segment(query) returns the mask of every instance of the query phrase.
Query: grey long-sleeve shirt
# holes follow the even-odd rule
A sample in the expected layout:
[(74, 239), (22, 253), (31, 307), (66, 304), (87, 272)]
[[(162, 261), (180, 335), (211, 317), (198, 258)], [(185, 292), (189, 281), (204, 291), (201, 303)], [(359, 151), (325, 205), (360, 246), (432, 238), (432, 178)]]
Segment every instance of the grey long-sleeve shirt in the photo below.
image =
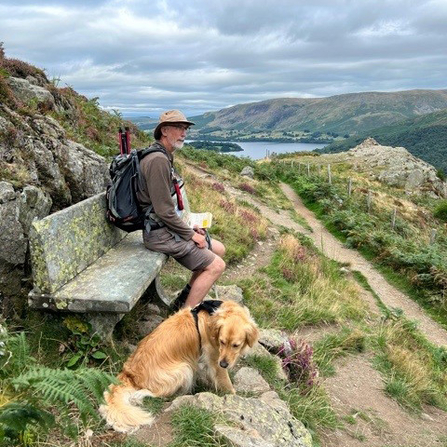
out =
[[(156, 215), (165, 223), (167, 227), (184, 239), (187, 240), (191, 239), (195, 233), (176, 213), (174, 204), (171, 195), (172, 180), (171, 167), (173, 160), (173, 155), (166, 151), (168, 158), (163, 152), (155, 152), (148, 155), (141, 160), (140, 165), (141, 172), (145, 181), (143, 182), (145, 186), (144, 190), (138, 192), (137, 197), (143, 207), (152, 204)], [(164, 148), (159, 142), (153, 144)]]

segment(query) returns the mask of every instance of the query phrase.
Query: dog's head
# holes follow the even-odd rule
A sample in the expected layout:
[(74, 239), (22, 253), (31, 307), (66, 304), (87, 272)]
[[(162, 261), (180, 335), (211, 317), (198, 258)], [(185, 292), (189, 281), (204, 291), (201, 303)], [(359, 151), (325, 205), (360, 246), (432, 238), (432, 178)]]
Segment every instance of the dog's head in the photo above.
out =
[(211, 321), (211, 332), (215, 341), (219, 346), (219, 358), (218, 363), (223, 368), (232, 367), (240, 356), (243, 354), (256, 343), (259, 337), (259, 333), (256, 324), (251, 317), (248, 309), (240, 305), (233, 301), (226, 301), (220, 307), (214, 315)]

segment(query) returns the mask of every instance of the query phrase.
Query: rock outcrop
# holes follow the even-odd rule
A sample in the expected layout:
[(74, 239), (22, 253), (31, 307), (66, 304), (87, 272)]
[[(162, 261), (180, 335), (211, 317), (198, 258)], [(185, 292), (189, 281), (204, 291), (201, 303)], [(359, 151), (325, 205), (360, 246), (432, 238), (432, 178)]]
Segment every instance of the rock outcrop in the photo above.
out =
[(167, 410), (172, 411), (182, 405), (190, 405), (211, 411), (222, 416), (229, 424), (225, 424), (217, 420), (214, 427), (215, 433), (221, 437), (230, 445), (245, 447), (249, 446), (256, 447), (312, 447), (312, 437), (303, 424), (292, 416), (286, 403), (280, 399), (275, 391), (266, 391), (258, 397), (244, 397), (236, 395), (228, 395), (221, 397), (211, 393), (200, 393), (193, 396), (183, 396), (176, 399)]
[[(28, 104), (28, 109), (14, 108), (12, 104), (0, 103), (0, 283), (2, 298), (24, 295), (23, 287), (26, 283), (28, 256), (28, 232), (33, 218), (43, 218), (51, 212), (58, 210), (105, 190), (108, 180), (108, 167), (105, 159), (77, 142), (71, 140), (62, 126), (48, 111), (74, 113), (70, 108), (74, 106), (53, 93), (49, 83), (45, 84), (44, 79), (29, 77), (24, 79), (11, 76), (6, 79), (9, 94), (17, 104)], [(4, 304), (8, 308), (8, 298)]]
[(403, 147), (398, 147), (382, 146), (372, 138), (368, 138), (360, 144), (347, 152), (337, 155), (345, 155), (353, 159), (357, 162), (366, 164), (376, 178), (382, 182), (392, 186), (404, 189), (410, 193), (426, 193), (434, 197), (447, 197), (447, 183), (443, 182), (437, 175), (436, 169), (431, 165), (414, 156)]

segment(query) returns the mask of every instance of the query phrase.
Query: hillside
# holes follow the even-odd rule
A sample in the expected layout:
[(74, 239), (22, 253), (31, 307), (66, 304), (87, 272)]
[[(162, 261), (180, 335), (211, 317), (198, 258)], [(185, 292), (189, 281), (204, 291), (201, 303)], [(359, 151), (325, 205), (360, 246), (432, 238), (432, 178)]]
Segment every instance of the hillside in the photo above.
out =
[[(88, 99), (69, 87), (60, 88), (48, 79), (43, 70), (16, 59), (7, 58), (0, 43), (0, 265), (0, 294), (5, 315), (11, 308), (23, 306), (26, 299), (23, 290), (29, 275), (28, 235), (33, 218), (42, 218), (50, 213), (71, 205), (93, 195), (104, 191), (110, 179), (107, 158), (118, 152), (117, 133), (119, 125), (129, 126), (135, 148), (148, 144), (148, 137), (131, 123), (123, 121), (120, 116), (110, 114), (100, 109), (97, 98)], [(15, 304), (13, 297), (19, 297)]]
[(352, 137), (344, 141), (336, 142), (318, 151), (322, 153), (333, 153), (346, 151), (355, 146), (368, 137), (372, 137), (382, 145), (393, 146), (403, 146), (412, 154), (431, 164), (445, 173), (447, 173), (447, 109), (410, 119), (405, 120), (395, 124), (377, 128), (363, 133), (356, 137)]
[[(49, 81), (44, 72), (23, 62), (5, 58), (0, 44), (0, 384), (0, 445), (40, 447), (48, 446), (173, 447), (192, 445), (206, 447), (261, 445), (277, 446), (376, 447), (403, 445), (425, 447), (444, 445), (447, 438), (447, 332), (424, 312), (447, 324), (446, 200), (434, 195), (426, 182), (407, 182), (412, 172), (423, 170), (429, 180), (437, 175), (401, 150), (377, 149), (372, 141), (347, 155), (290, 154), (256, 162), (211, 151), (185, 148), (176, 155), (176, 164), (187, 185), (191, 209), (213, 213), (212, 236), (225, 244), (227, 269), (212, 292), (214, 299), (241, 299), (262, 331), (260, 343), (240, 362), (231, 377), (238, 395), (219, 395), (207, 381), (197, 383), (192, 395), (145, 400), (143, 406), (157, 415), (154, 424), (129, 435), (112, 432), (97, 416), (104, 389), (111, 383), (138, 342), (168, 316), (168, 310), (147, 294), (117, 326), (111, 346), (98, 339), (80, 313), (30, 311), (26, 300), (34, 278), (29, 262), (28, 236), (32, 221), (104, 190), (108, 177), (106, 156), (116, 152), (116, 129), (123, 119), (101, 111), (96, 98), (89, 99)], [(159, 283), (172, 299), (190, 278), (191, 273), (170, 259), (163, 267)], [(382, 264), (415, 288), (423, 310), (381, 276), (376, 269)], [(390, 162), (408, 176), (404, 185), (385, 181)], [(134, 148), (148, 138), (132, 127)], [(346, 245), (331, 236), (323, 224), (338, 231)], [(319, 213), (320, 221), (310, 212), (295, 192)], [(369, 249), (371, 264), (354, 251)], [(253, 169), (254, 177), (241, 174), (248, 164)]]
[(388, 124), (447, 108), (447, 90), (413, 90), (387, 93), (373, 92), (345, 94), (324, 98), (305, 99), (301, 98), (287, 98), (237, 105), (214, 112), (210, 112), (191, 118), (197, 125), (193, 131), (203, 135), (218, 131), (232, 131), (255, 132), (264, 130), (289, 132), (294, 131), (301, 131), (335, 133), (342, 136), (346, 134), (356, 134)]

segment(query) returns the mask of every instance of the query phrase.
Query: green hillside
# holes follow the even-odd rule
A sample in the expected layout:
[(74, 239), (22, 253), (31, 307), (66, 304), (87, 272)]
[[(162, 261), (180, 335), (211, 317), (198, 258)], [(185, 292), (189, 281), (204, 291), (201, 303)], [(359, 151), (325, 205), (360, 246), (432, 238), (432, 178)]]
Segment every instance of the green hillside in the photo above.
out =
[(317, 152), (330, 153), (346, 151), (354, 147), (367, 137), (372, 137), (382, 145), (393, 146), (403, 146), (414, 155), (431, 164), (445, 173), (447, 173), (447, 109), (403, 121), (395, 124), (377, 128), (340, 142), (335, 142)]
[(285, 98), (238, 105), (191, 118), (197, 124), (193, 131), (203, 135), (219, 131), (237, 131), (247, 133), (252, 133), (260, 131), (302, 131), (330, 133), (335, 133), (341, 136), (359, 134), (365, 131), (400, 121), (447, 108), (447, 90), (412, 90), (386, 93), (373, 92), (345, 94), (324, 98), (305, 99), (301, 98)]

